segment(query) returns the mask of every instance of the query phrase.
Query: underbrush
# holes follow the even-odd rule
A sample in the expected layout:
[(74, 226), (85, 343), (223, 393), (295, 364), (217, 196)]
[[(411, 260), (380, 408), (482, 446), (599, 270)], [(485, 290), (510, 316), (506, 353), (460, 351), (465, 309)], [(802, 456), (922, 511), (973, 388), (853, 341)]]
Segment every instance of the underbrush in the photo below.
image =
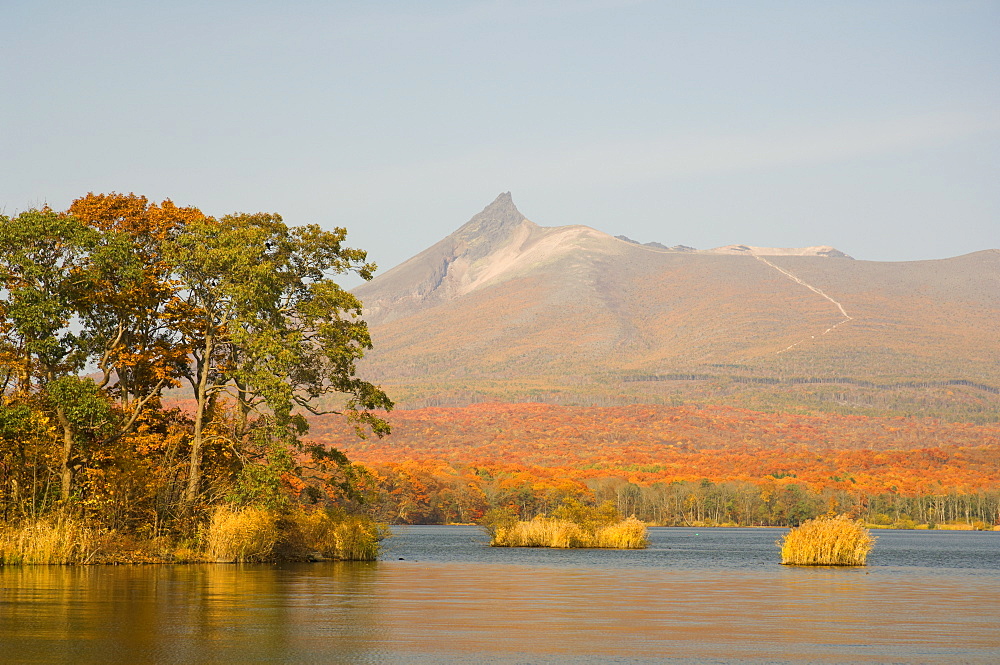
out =
[(866, 564), (866, 559), (876, 540), (862, 524), (843, 515), (832, 517), (819, 517), (805, 522), (800, 526), (792, 529), (777, 543), (781, 548), (782, 564), (795, 565), (839, 566), (862, 566)]
[(58, 515), (46, 519), (14, 525), (0, 527), (0, 564), (80, 564), (92, 562), (100, 552), (101, 534), (96, 530), (84, 525), (81, 521), (70, 516)]

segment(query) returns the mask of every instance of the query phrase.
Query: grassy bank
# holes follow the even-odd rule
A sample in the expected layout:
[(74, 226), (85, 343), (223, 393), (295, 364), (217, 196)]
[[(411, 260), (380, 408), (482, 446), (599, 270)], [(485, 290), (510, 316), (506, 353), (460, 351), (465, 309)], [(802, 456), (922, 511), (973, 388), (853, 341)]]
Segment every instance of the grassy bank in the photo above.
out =
[(1000, 526), (996, 526), (982, 521), (978, 521), (970, 523), (961, 522), (959, 523), (928, 523), (918, 524), (910, 520), (904, 520), (892, 523), (868, 522), (864, 523), (867, 528), (908, 530), (932, 530), (955, 531), (989, 531), (1000, 530)]
[(164, 536), (145, 539), (89, 525), (80, 518), (59, 514), (42, 520), (0, 526), (0, 565), (36, 564), (61, 565), (88, 564), (298, 561), (333, 560), (374, 560), (378, 556), (382, 540), (389, 535), (387, 527), (366, 517), (349, 515), (333, 511), (279, 511), (256, 508), (236, 509), (224, 506), (216, 509), (192, 538), (173, 538)]

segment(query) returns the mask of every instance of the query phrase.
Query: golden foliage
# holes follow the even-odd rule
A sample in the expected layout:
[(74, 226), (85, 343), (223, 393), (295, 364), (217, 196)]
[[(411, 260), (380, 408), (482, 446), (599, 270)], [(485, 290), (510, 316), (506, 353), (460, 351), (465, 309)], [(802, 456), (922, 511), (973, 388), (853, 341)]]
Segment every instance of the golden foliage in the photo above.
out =
[(833, 517), (828, 516), (806, 521), (801, 526), (791, 529), (777, 544), (781, 545), (782, 564), (799, 565), (841, 566), (862, 566), (866, 564), (866, 559), (876, 540), (862, 524), (843, 515)]
[(238, 562), (319, 559), (354, 560), (376, 560), (380, 550), (380, 543), (388, 534), (387, 527), (366, 517), (326, 511), (296, 511), (284, 513), (269, 509), (248, 507), (236, 510), (221, 506), (214, 512), (206, 533), (206, 549), (210, 557), (217, 560)]
[(292, 514), (291, 519), (295, 528), (301, 535), (299, 545), (309, 556), (342, 560), (375, 560), (380, 550), (380, 542), (389, 535), (387, 527), (366, 517), (345, 515), (334, 512), (324, 511), (305, 512), (300, 511)]
[(648, 544), (648, 533), (645, 523), (632, 516), (617, 523), (606, 526), (597, 531), (595, 537), (595, 547), (622, 549), (645, 549)]

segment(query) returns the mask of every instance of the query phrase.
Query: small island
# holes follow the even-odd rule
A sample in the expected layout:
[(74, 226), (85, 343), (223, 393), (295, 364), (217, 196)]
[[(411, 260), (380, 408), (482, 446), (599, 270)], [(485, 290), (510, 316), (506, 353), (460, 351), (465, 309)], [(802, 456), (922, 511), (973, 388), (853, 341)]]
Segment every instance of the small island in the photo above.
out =
[(648, 533), (645, 523), (632, 516), (622, 519), (616, 507), (608, 501), (596, 507), (587, 505), (573, 499), (567, 499), (549, 515), (539, 515), (530, 520), (520, 520), (510, 508), (489, 511), (482, 524), (490, 536), (490, 547), (604, 548), (609, 549), (645, 549), (648, 545)]

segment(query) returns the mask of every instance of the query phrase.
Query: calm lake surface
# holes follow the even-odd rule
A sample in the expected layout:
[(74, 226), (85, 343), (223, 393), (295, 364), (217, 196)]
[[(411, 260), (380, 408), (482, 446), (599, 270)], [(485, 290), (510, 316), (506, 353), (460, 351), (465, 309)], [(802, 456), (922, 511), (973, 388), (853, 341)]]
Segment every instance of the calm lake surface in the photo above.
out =
[(775, 541), (783, 529), (651, 529), (652, 547), (642, 551), (491, 549), (477, 527), (396, 527), (380, 562), (280, 565), (210, 565), (0, 568), (0, 663), (356, 663), (785, 662), (1000, 663), (1000, 532), (873, 531), (879, 538), (866, 568), (805, 568), (781, 566)]

